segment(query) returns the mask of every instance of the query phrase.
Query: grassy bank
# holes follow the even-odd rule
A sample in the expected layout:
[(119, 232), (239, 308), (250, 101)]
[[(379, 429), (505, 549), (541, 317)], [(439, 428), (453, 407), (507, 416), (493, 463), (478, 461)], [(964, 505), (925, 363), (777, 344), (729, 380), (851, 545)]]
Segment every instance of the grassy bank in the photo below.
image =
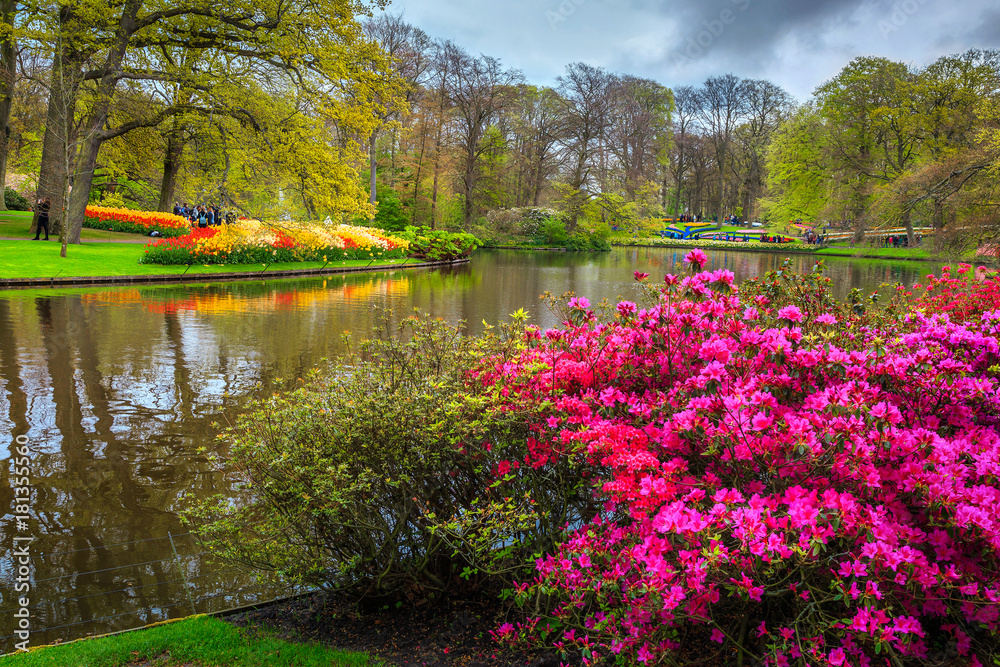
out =
[(826, 247), (815, 251), (815, 254), (823, 256), (838, 256), (851, 257), (855, 256), (874, 257), (893, 259), (932, 259), (931, 253), (922, 248), (900, 248), (848, 247)]
[[(265, 268), (262, 264), (240, 265), (148, 265), (137, 262), (145, 249), (143, 245), (122, 243), (84, 243), (80, 245), (69, 246), (67, 258), (61, 258), (59, 245), (51, 240), (47, 243), (30, 241), (2, 241), (5, 252), (0, 253), (0, 278), (27, 278), (172, 275), (182, 274), (191, 275), (213, 274), (240, 271), (272, 272), (282, 270), (293, 270), (366, 266), (372, 262), (364, 260), (350, 260), (326, 264), (322, 262), (308, 262), (274, 263)], [(405, 259), (380, 260), (373, 266), (397, 266), (406, 263)], [(418, 260), (408, 260), (412, 264)]]
[[(29, 212), (0, 212), (0, 238), (23, 239), (34, 239), (34, 234), (29, 232), (33, 214)], [(151, 240), (147, 237), (137, 234), (120, 233), (84, 228), (81, 232), (81, 240), (85, 242), (102, 242), (143, 241), (147, 242)], [(50, 235), (50, 244), (58, 239), (58, 235)]]
[(364, 654), (334, 650), (316, 645), (292, 643), (279, 639), (265, 631), (248, 633), (212, 617), (200, 616), (119, 635), (89, 639), (68, 644), (41, 648), (30, 652), (0, 657), (0, 667), (43, 667), (71, 665), (75, 667), (109, 667), (135, 665), (158, 667), (197, 665), (201, 667), (258, 667), (263, 664), (272, 667), (349, 667), (375, 664)]

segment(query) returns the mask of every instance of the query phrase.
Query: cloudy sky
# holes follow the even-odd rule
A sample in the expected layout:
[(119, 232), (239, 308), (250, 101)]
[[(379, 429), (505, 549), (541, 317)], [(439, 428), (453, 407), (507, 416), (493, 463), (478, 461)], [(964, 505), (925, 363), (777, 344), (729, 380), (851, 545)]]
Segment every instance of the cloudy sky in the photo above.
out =
[(746, 78), (770, 78), (803, 102), (817, 86), (836, 75), (854, 56), (878, 55), (922, 67), (940, 56), (963, 52), (971, 48), (1000, 48), (1000, 2), (993, 0), (391, 0), (390, 13), (402, 13), (406, 20), (436, 38), (453, 40), (471, 52), (499, 57), (506, 65), (520, 69), (531, 83), (551, 85), (569, 62), (582, 61), (616, 71), (650, 78), (669, 86), (700, 83), (708, 76), (730, 72)]

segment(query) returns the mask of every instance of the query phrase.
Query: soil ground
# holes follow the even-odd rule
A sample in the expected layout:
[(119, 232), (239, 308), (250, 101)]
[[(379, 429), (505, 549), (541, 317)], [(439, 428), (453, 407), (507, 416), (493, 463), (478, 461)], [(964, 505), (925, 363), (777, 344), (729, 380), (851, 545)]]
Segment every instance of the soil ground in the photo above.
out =
[(344, 600), (321, 592), (310, 596), (229, 617), (228, 621), (241, 628), (265, 627), (277, 630), (280, 636), (289, 640), (314, 641), (344, 650), (363, 651), (387, 664), (402, 667), (557, 667), (560, 663), (558, 656), (501, 647), (492, 640), (489, 633), (507, 620), (503, 607), (495, 597), (484, 596), (470, 600), (443, 600), (418, 603), (371, 605), (365, 610)]

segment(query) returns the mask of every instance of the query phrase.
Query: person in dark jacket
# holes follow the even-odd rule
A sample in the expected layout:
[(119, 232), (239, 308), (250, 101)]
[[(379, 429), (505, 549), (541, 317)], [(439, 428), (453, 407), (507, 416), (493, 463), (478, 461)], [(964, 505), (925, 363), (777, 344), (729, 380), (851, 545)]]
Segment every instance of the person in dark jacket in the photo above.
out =
[(40, 235), (43, 228), (45, 232), (45, 236), (44, 240), (49, 240), (49, 213), (51, 206), (51, 199), (47, 197), (38, 201), (34, 209), (38, 214), (37, 226), (36, 231), (36, 235), (33, 240), (40, 240)]

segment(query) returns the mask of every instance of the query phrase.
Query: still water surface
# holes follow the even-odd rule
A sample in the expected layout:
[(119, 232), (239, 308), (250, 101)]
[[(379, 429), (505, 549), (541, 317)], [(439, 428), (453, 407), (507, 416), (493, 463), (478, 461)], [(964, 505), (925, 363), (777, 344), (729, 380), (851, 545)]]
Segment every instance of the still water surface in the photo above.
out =
[[(30, 535), (32, 645), (145, 624), (166, 618), (227, 608), (284, 592), (200, 557), (177, 513), (192, 498), (234, 494), (232, 478), (215, 470), (208, 455), (225, 453), (225, 445), (216, 440), (217, 426), (239, 412), (250, 397), (273, 389), (281, 378), (294, 378), (344, 350), (344, 333), (361, 339), (373, 328), (379, 307), (391, 307), (398, 317), (417, 309), (453, 322), (465, 321), (472, 332), (524, 308), (544, 328), (558, 323), (539, 302), (539, 294), (573, 292), (592, 301), (636, 298), (633, 271), (640, 270), (659, 280), (665, 272), (683, 272), (683, 252), (664, 249), (618, 249), (603, 255), (506, 251), (478, 253), (468, 266), (438, 271), (419, 270), (301, 280), (0, 293), (0, 430), (8, 434), (0, 444), (0, 499), (3, 555), (0, 568), (0, 653), (13, 650), (16, 568), (11, 556), (15, 536)], [(912, 284), (941, 265), (832, 259), (827, 262), (835, 293), (842, 298), (854, 287), (870, 292), (884, 282)], [(30, 466), (32, 489), (28, 527), (19, 530), (14, 520), (11, 446), (17, 436), (26, 436), (33, 450)], [(778, 255), (715, 251), (707, 268), (729, 268), (740, 281), (776, 268), (783, 259)], [(804, 255), (793, 259), (796, 270), (809, 271), (814, 260)]]

